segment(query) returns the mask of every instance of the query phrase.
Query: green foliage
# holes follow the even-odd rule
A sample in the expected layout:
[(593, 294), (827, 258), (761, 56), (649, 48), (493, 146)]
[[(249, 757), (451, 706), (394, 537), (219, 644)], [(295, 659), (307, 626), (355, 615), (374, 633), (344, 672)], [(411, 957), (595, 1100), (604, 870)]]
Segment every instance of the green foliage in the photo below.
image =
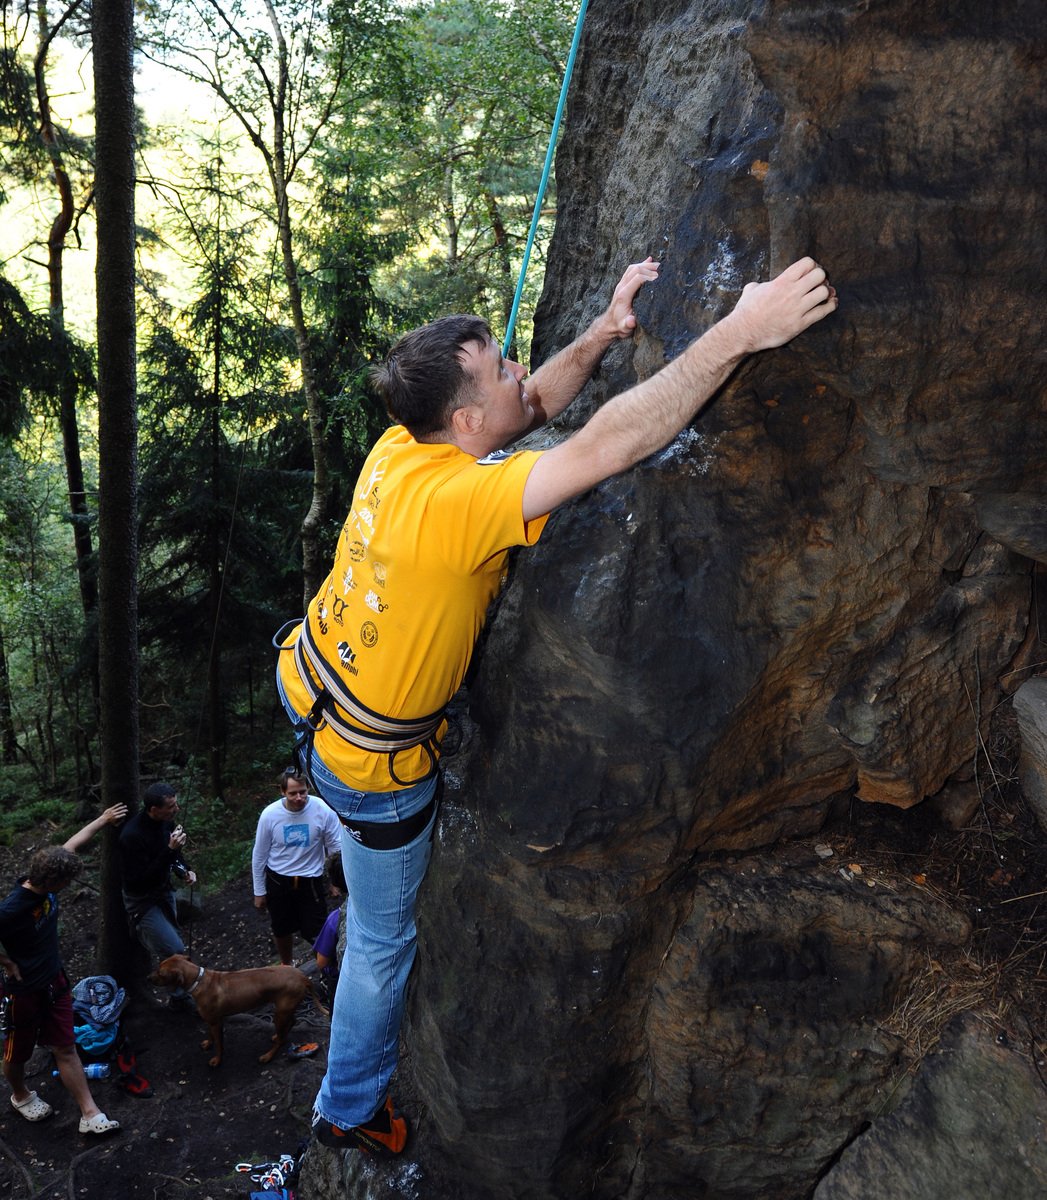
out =
[[(349, 500), (343, 489), (350, 487), (368, 451), (389, 421), (367, 382), (367, 367), (387, 349), (382, 327), (388, 309), (374, 290), (372, 281), (377, 270), (404, 248), (403, 234), (376, 234), (373, 180), (358, 177), (356, 160), (328, 154), (319, 159), (313, 211), (299, 241), (305, 258), (314, 265), (303, 275), (303, 290), (312, 315), (317, 387), (326, 405), (331, 468), (335, 481), (332, 509), (339, 523)], [(336, 526), (329, 531), (331, 543), (338, 534)]]
[[(151, 193), (169, 200), (171, 215), (140, 233), (140, 600), (143, 754), (146, 764), (199, 753), (202, 744), (252, 760), (287, 733), (273, 696), (270, 635), (300, 608), (299, 525), (308, 502), (313, 462), (288, 267), (273, 239), (288, 214), (294, 234), (293, 274), (300, 286), (334, 488), (327, 533), (332, 544), (361, 458), (388, 420), (367, 385), (367, 367), (402, 330), (447, 310), (479, 312), (499, 331), (508, 313), (575, 12), (574, 0), (327, 0), (311, 6), (272, 0), (279, 33), (264, 6), (241, 0), (176, 1), (172, 5), (138, 4), (145, 54), (170, 62), (187, 90), (203, 79), (222, 99), (241, 140), (234, 145), (226, 124), (206, 141), (193, 141), (189, 111), (177, 134), (139, 131), (155, 169)], [(0, 466), (0, 530), (8, 568), (0, 585), (0, 648), (9, 664), (18, 764), (39, 795), (74, 795), (73, 782), (93, 779), (89, 644), (71, 563), (67, 496), (52, 419), (56, 399), (75, 383), (91, 494), (97, 469), (91, 444), (93, 367), (89, 353), (25, 304), (17, 289), (0, 276), (0, 443), (15, 441)], [(5, 27), (0, 56), (0, 198), (31, 181), (49, 192), (28, 54), (35, 50), (35, 10), (24, 9)], [(232, 814), (207, 801), (209, 871), (241, 870), (257, 809), (232, 841), (219, 833)], [(90, 187), (90, 145), (59, 126), (58, 145), (75, 170), (78, 195)], [(525, 306), (540, 285), (540, 258), (552, 213), (542, 227)], [(61, 29), (75, 42), (84, 34), (85, 8)], [(277, 111), (286, 136), (278, 160)]]
[(57, 796), (47, 796), (26, 802), (23, 797), (0, 798), (0, 842), (9, 846), (27, 834), (38, 832), (45, 841), (59, 843), (74, 832), (74, 815), (67, 801)]
[[(449, 311), (473, 311), (486, 318), (498, 332), (507, 322), (545, 154), (576, 9), (564, 0), (532, 0), (527, 4), (494, 0), (430, 0), (411, 8), (405, 30), (406, 56), (412, 64), (415, 100), (410, 121), (393, 127), (386, 136), (388, 163), (386, 199), (395, 225), (412, 230), (411, 249), (381, 276), (381, 291), (412, 324)], [(552, 224), (548, 219), (540, 227), (539, 250)]]
[(14, 284), (0, 274), (0, 439), (9, 440), (17, 436), (27, 423), (33, 400), (48, 403), (59, 396), (66, 380), (71, 378), (76, 388), (90, 383), (93, 377), (89, 355), (83, 346), (63, 332), (55, 331), (47, 319), (32, 312)]
[(20, 763), (30, 768), (36, 789), (69, 790), (72, 779), (81, 780), (90, 774), (90, 764), (82, 759), (85, 727), (90, 723), (91, 706), (88, 665), (84, 661), (85, 631), (75, 572), (70, 569), (66, 495), (63, 475), (45, 423), (39, 421), (16, 449), (0, 449), (0, 539), (5, 547), (6, 569), (0, 580), (0, 622), (10, 683), (10, 704)]
[(35, 113), (35, 101), (32, 75), (26, 68), (19, 53), (19, 42), (6, 39), (0, 50), (0, 160), (1, 178), (5, 180), (4, 190), (0, 190), (0, 203), (6, 198), (6, 180), (22, 184), (31, 182), (37, 171), (34, 131)]
[(201, 888), (206, 892), (216, 892), (232, 880), (243, 876), (249, 870), (256, 826), (261, 805), (253, 802), (230, 803), (218, 797), (197, 795), (189, 797), (180, 792), (183, 822), (189, 834), (186, 857), (196, 874)]
[(195, 752), (206, 712), (208, 745), (217, 746), (226, 740), (225, 721), (238, 715), (237, 698), (257, 680), (271, 693), (271, 635), (298, 603), (298, 577), (294, 545), (303, 499), (303, 469), (308, 457), (299, 426), (289, 411), (300, 404), (290, 368), (294, 347), (284, 328), (265, 318), (268, 283), (259, 273), (250, 224), (236, 224), (226, 189), (233, 181), (205, 174), (200, 188), (182, 205), (180, 235), (193, 249), (195, 296), (179, 313), (157, 303), (141, 351), (140, 633), (143, 652), (143, 697), (147, 702), (147, 739), (174, 739)]

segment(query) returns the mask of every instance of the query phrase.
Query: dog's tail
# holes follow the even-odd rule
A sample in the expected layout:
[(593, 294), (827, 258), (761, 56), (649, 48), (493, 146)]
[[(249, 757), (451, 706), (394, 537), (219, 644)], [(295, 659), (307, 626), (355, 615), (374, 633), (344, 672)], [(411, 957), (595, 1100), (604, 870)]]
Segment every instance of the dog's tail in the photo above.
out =
[(315, 1007), (330, 1021), (331, 1017), (331, 1010), (326, 1004), (314, 985), (313, 977), (307, 975), (309, 990)]

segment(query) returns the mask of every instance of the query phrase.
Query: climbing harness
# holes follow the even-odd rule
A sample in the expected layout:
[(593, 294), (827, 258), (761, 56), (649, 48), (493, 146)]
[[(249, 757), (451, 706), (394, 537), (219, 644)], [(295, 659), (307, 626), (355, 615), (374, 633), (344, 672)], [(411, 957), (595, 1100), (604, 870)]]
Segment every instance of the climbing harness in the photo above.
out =
[[(295, 728), (299, 735), (295, 749), (297, 762), (304, 749), (305, 774), (311, 778), (308, 766), (311, 762), (314, 738), (325, 722), (344, 740), (358, 748), (377, 753), (388, 752), (390, 778), (399, 785), (408, 786), (395, 773), (395, 757), (399, 752), (421, 746), (429, 758), (429, 769), (420, 782), (436, 774), (439, 745), (436, 735), (444, 718), (444, 709), (423, 717), (407, 719), (383, 716), (362, 703), (347, 687), (319, 649), (312, 634), (307, 616), (299, 622), (294, 620), (285, 623), (273, 638), (273, 645), (279, 651), (293, 650), (299, 676), (313, 701), (308, 715), (297, 722)], [(297, 624), (300, 632), (293, 642), (284, 643), (287, 631)], [(355, 724), (350, 724), (338, 710), (346, 713)]]
[(339, 821), (354, 840), (369, 849), (382, 850), (398, 849), (412, 841), (425, 829), (439, 805), (442, 792), (442, 779), (438, 776), (435, 793), (426, 805), (416, 813), (398, 822), (383, 823), (379, 822), (366, 822), (345, 818), (339, 815)]
[(557, 138), (582, 31), (588, 0), (581, 1), (551, 133), (519, 276), (502, 349), (503, 356), (507, 356), (511, 345), (526, 275), (540, 217), (541, 209), (549, 179)]
[[(292, 724), (297, 735), (293, 750), (294, 764), (312, 791), (329, 806), (352, 838), (365, 847), (377, 850), (397, 850), (415, 839), (426, 828), (438, 806), (442, 789), (438, 771), (438, 755), (442, 746), (436, 735), (446, 716), (443, 709), (422, 718), (406, 719), (383, 716), (362, 703), (346, 686), (316, 645), (307, 618), (286, 622), (271, 640), (278, 652), (293, 650), (297, 671), (313, 703), (308, 714)], [(429, 803), (416, 813), (397, 822), (369, 822), (343, 817), (325, 797), (312, 770), (315, 735), (326, 724), (348, 743), (364, 750), (388, 753), (388, 769), (392, 781), (401, 786), (412, 786), (395, 774), (395, 757), (401, 751), (421, 746), (430, 761), (426, 774), (411, 784), (421, 783), (437, 775), (437, 786)], [(368, 727), (364, 729), (347, 722), (338, 709)], [(300, 630), (292, 642), (285, 642), (288, 630), (297, 625)]]

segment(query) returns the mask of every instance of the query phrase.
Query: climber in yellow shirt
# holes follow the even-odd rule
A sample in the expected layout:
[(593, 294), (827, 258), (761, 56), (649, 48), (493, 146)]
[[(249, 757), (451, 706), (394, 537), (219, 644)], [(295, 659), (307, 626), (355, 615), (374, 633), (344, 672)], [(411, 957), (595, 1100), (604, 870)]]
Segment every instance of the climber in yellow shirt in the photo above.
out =
[(836, 295), (820, 265), (802, 258), (769, 283), (747, 285), (735, 308), (659, 372), (604, 404), (583, 427), (547, 451), (505, 451), (518, 437), (560, 413), (577, 395), (610, 345), (636, 328), (632, 303), (642, 284), (657, 280), (658, 264), (650, 258), (627, 268), (607, 308), (579, 338), (528, 377), (520, 365), (504, 359), (485, 321), (465, 316), (443, 317), (403, 337), (372, 376), (395, 423), (375, 444), (360, 473), (331, 570), (301, 622), (280, 636), (279, 692), (299, 734), (299, 751), (312, 788), (337, 812), (343, 827), (343, 861), (348, 890), (346, 946), (334, 1007), (327, 1071), (315, 1104), (313, 1131), (322, 1144), (392, 1156), (403, 1152), (408, 1126), (389, 1098), (406, 986), (415, 951), (415, 899), (428, 865), (438, 800), (440, 740), (445, 730), (444, 708), (464, 678), (488, 606), (501, 584), (509, 548), (534, 544), (553, 509), (661, 449), (692, 420), (746, 355), (781, 345), (836, 309)]

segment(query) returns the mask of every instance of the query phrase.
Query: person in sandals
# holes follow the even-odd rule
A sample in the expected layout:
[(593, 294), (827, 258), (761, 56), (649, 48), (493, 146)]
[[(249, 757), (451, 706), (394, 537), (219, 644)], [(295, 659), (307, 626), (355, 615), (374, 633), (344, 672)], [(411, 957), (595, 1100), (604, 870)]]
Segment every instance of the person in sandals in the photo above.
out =
[(26, 877), (21, 878), (0, 906), (0, 965), (4, 972), (3, 1026), (5, 1034), (3, 1073), (12, 1089), (11, 1103), (16, 1112), (31, 1122), (41, 1121), (54, 1113), (51, 1105), (25, 1086), (25, 1066), (37, 1044), (51, 1048), (62, 1083), (80, 1108), (79, 1132), (86, 1134), (106, 1134), (118, 1131), (121, 1126), (100, 1110), (91, 1093), (75, 1047), (72, 993), (59, 954), (57, 921), (59, 906), (57, 894), (76, 878), (83, 864), (76, 853), (103, 825), (116, 823), (126, 817), (126, 805), (112, 806), (59, 847), (46, 847), (33, 854)]

